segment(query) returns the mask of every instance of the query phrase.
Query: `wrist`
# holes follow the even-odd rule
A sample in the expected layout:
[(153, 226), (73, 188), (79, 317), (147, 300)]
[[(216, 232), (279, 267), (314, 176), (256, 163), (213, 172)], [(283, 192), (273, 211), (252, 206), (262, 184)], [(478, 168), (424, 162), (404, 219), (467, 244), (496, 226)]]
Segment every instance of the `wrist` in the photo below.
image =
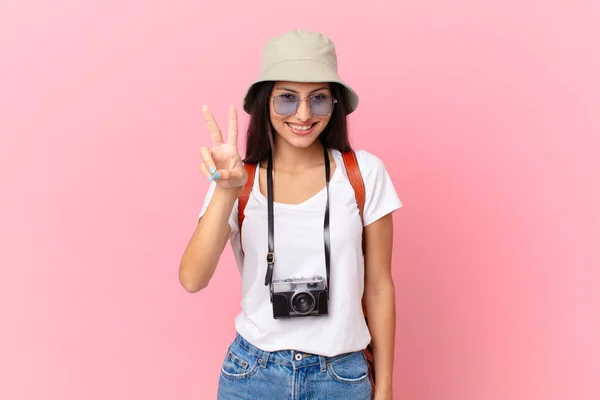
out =
[(233, 207), (239, 196), (241, 192), (241, 188), (222, 188), (217, 186), (214, 191), (211, 203), (214, 203), (214, 208), (215, 206), (219, 214), (222, 213), (226, 215), (230, 215)]
[(220, 187), (218, 184), (215, 189), (215, 194), (218, 192), (221, 196), (225, 196), (235, 198), (239, 197), (242, 191), (243, 187), (226, 188)]
[(375, 383), (377, 388), (385, 389), (392, 388), (392, 381), (384, 381), (382, 382), (381, 380), (377, 379)]
[(392, 386), (393, 386), (391, 378), (390, 380), (385, 380), (379, 379), (379, 377), (378, 376), (375, 382), (375, 386), (376, 392), (387, 393), (392, 391)]

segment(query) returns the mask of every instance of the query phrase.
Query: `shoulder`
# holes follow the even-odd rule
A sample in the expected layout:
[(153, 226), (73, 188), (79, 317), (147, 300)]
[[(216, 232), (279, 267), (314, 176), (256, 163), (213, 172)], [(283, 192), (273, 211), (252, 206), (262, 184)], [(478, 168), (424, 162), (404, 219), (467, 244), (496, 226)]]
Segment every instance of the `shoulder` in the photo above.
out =
[(354, 150), (359, 164), (361, 167), (365, 166), (365, 169), (374, 168), (379, 168), (384, 167), (383, 160), (378, 156), (366, 150), (362, 149)]
[(382, 159), (378, 156), (366, 150), (362, 149), (356, 149), (352, 151), (354, 151), (359, 168), (362, 175), (364, 179), (369, 179), (369, 177), (374, 177), (383, 173), (387, 173), (386, 168), (384, 163)]

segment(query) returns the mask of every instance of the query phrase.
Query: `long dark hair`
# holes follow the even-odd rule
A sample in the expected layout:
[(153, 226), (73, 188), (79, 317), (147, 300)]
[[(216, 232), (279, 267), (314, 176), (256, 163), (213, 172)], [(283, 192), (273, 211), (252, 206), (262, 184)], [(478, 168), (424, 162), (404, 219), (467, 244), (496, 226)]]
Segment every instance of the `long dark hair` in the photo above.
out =
[[(260, 82), (253, 86), (248, 94), (250, 120), (247, 131), (245, 163), (258, 163), (266, 159), (274, 147), (275, 138), (274, 131), (270, 119), (270, 95), (274, 85), (274, 81)], [(342, 152), (351, 150), (348, 135), (347, 112), (348, 99), (345, 90), (342, 85), (331, 82), (330, 86), (332, 95), (337, 101), (329, 121), (323, 132), (319, 135), (319, 139), (326, 148), (334, 149)]]

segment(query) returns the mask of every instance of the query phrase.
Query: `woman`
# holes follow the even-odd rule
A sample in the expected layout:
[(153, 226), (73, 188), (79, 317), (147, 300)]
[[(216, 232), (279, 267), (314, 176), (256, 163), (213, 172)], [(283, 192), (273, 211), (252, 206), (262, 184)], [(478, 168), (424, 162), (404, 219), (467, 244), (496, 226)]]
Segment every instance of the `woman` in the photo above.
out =
[[(213, 148), (202, 147), (201, 171), (211, 183), (202, 208), (198, 225), (181, 260), (180, 280), (186, 291), (195, 292), (207, 286), (214, 272), (226, 243), (230, 240), (242, 277), (242, 310), (236, 318), (236, 336), (228, 350), (221, 369), (217, 399), (365, 399), (392, 400), (392, 377), (395, 323), (394, 286), (391, 275), (392, 235), (392, 213), (402, 205), (381, 159), (363, 150), (354, 151), (366, 193), (363, 214), (358, 211), (356, 193), (349, 179), (343, 156), (351, 150), (348, 139), (346, 117), (358, 106), (358, 96), (338, 75), (335, 47), (329, 38), (322, 34), (301, 30), (295, 30), (269, 40), (264, 50), (260, 77), (247, 88), (243, 109), (251, 115), (247, 135), (246, 156), (243, 162), (237, 148), (237, 116), (235, 108), (230, 108), (228, 138), (225, 142), (210, 110), (202, 107), (212, 138)], [(371, 342), (373, 347), (376, 382), (373, 390), (370, 371), (363, 351)], [(362, 296), (370, 322), (367, 327), (361, 303)], [(257, 165), (255, 172), (247, 166)]]

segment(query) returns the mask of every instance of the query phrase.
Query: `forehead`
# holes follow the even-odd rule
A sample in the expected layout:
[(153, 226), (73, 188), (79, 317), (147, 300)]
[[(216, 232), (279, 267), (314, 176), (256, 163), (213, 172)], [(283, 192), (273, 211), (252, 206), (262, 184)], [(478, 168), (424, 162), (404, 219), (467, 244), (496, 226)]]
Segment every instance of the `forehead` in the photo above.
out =
[(274, 90), (287, 90), (296, 92), (301, 93), (309, 93), (317, 90), (324, 89), (330, 89), (330, 84), (327, 82), (320, 82), (312, 83), (314, 82), (307, 83), (299, 82), (279, 81), (274, 84)]

